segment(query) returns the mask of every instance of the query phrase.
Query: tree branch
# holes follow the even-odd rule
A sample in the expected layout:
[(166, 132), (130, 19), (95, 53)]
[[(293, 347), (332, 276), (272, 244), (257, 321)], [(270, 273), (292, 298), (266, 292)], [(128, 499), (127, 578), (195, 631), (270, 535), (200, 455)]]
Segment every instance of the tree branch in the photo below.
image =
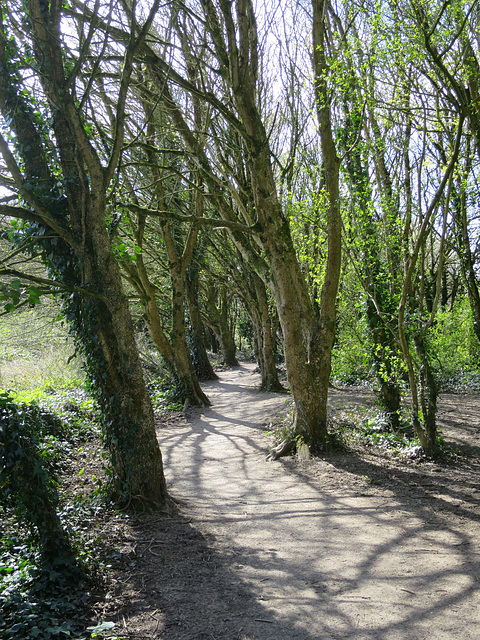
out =
[(172, 219), (182, 222), (188, 222), (193, 224), (197, 224), (209, 226), (215, 229), (220, 229), (225, 228), (250, 234), (256, 234), (257, 231), (255, 225), (249, 226), (235, 221), (221, 220), (210, 218), (191, 216), (186, 216), (163, 211), (150, 209), (129, 203), (119, 203), (119, 205), (124, 207), (135, 213), (141, 213), (159, 218)]
[(31, 274), (25, 273), (19, 270), (13, 269), (6, 267), (0, 267), (0, 276), (7, 276), (19, 278), (33, 283), (50, 287), (53, 293), (61, 291), (66, 291), (74, 293), (80, 293), (89, 297), (98, 299), (107, 302), (107, 298), (91, 290), (81, 287), (67, 285), (57, 280), (52, 280)]

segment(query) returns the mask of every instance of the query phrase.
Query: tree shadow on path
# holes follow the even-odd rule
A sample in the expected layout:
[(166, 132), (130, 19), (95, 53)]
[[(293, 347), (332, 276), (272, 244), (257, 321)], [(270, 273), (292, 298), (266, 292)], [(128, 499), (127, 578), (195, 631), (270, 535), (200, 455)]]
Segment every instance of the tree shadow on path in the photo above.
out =
[[(118, 620), (124, 619), (130, 638), (274, 640), (293, 639), (424, 640), (478, 639), (479, 611), (478, 502), (475, 492), (477, 467), (465, 468), (448, 484), (448, 468), (439, 473), (437, 465), (414, 467), (352, 452), (303, 463), (295, 459), (266, 463), (265, 458), (268, 441), (261, 427), (286, 406), (283, 398), (256, 392), (250, 370), (241, 368), (237, 377), (228, 371), (225, 379), (207, 386), (215, 405), (193, 415), (187, 420), (158, 429), (172, 493), (180, 501), (179, 515), (169, 520), (145, 515), (132, 522), (130, 543), (136, 554), (128, 582), (132, 597), (124, 599)], [(462, 496), (470, 490), (470, 499), (462, 502)]]

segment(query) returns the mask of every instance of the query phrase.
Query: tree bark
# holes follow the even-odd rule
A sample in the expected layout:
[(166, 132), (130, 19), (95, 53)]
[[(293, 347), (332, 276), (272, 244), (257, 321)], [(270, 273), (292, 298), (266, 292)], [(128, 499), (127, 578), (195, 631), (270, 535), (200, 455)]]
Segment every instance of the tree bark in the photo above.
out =
[[(335, 303), (340, 273), (341, 253), (341, 224), (339, 202), (339, 163), (333, 139), (326, 77), (328, 70), (323, 48), (324, 32), (324, 2), (313, 0), (313, 13), (314, 72), (321, 142), (328, 202), (328, 255), (318, 318), (299, 264), (293, 244), (288, 220), (283, 211), (278, 195), (272, 167), (272, 158), (268, 138), (256, 101), (256, 81), (258, 70), (257, 36), (253, 6), (250, 0), (236, 0), (238, 22), (236, 28), (229, 4), (222, 2), (221, 6), (226, 33), (226, 43), (217, 28), (219, 21), (212, 3), (204, 0), (203, 4), (219, 59), (227, 68), (228, 81), (244, 132), (243, 138), (247, 155), (247, 164), (254, 206), (256, 239), (270, 267), (271, 277), (266, 274), (257, 258), (252, 264), (271, 287), (276, 304), (284, 338), (284, 347), (289, 384), (295, 403), (294, 433), (304, 439), (314, 453), (324, 449), (327, 442), (327, 400), (335, 326)], [(232, 234), (237, 245), (247, 261), (251, 255), (246, 244)]]
[(266, 290), (263, 281), (253, 272), (253, 280), (254, 282), (256, 305), (251, 305), (256, 307), (252, 314), (255, 318), (254, 323), (258, 344), (259, 342), (258, 352), (259, 364), (262, 378), (261, 389), (274, 392), (285, 392), (284, 388), (279, 381), (277, 368), (275, 363), (273, 335)]
[[(185, 405), (207, 406), (211, 404), (208, 398), (201, 389), (193, 364), (190, 352), (188, 348), (185, 324), (184, 287), (184, 271), (180, 260), (174, 261), (173, 247), (169, 256), (171, 280), (172, 284), (172, 344), (175, 357), (177, 374), (186, 392)], [(172, 245), (172, 239), (166, 227), (168, 223), (164, 224), (164, 238), (167, 245)]]
[[(20, 121), (14, 123), (17, 139), (22, 142), (17, 151), (28, 168), (24, 174), (32, 178), (30, 205), (45, 227), (30, 229), (47, 267), (56, 278), (92, 292), (91, 298), (79, 293), (64, 296), (64, 308), (77, 340), (86, 355), (90, 380), (102, 407), (105, 441), (111, 455), (113, 492), (119, 503), (145, 509), (170, 508), (160, 451), (156, 437), (152, 407), (144, 382), (128, 302), (106, 228), (106, 193), (118, 159), (123, 136), (124, 108), (131, 70), (133, 51), (127, 49), (123, 73), (120, 79), (116, 128), (108, 164), (104, 168), (89, 139), (65, 74), (60, 30), (61, 3), (46, 4), (40, 0), (28, 0), (28, 15), (33, 46), (38, 64), (38, 77), (49, 104), (62, 175), (54, 178), (39, 132), (40, 122), (36, 123), (27, 108), (23, 110), (23, 123), (30, 119), (29, 127), (23, 127)], [(5, 35), (2, 28), (2, 83), (8, 82), (10, 92), (15, 91), (18, 81), (3, 75), (10, 62), (6, 60)], [(33, 166), (35, 155), (24, 152), (33, 141), (36, 155), (43, 153), (44, 162)], [(26, 191), (23, 177), (13, 172), (19, 193)], [(9, 103), (0, 100), (0, 108), (5, 119), (9, 119)], [(17, 102), (25, 104), (24, 95), (17, 91)]]
[(214, 371), (207, 354), (204, 333), (205, 330), (198, 304), (198, 279), (199, 277), (197, 268), (191, 268), (187, 274), (186, 285), (186, 297), (191, 326), (191, 345), (193, 363), (198, 377), (200, 381), (216, 380), (219, 378)]
[[(327, 420), (326, 405), (335, 328), (335, 302), (340, 272), (341, 252), (341, 226), (338, 193), (339, 163), (333, 140), (326, 76), (328, 72), (323, 47), (324, 27), (323, 2), (314, 2), (315, 75), (319, 107), (320, 128), (328, 202), (328, 256), (319, 314), (310, 298), (308, 286), (301, 271), (291, 236), (288, 217), (283, 212), (272, 167), (273, 161), (269, 140), (257, 102), (258, 48), (255, 17), (251, 0), (219, 3), (219, 14), (212, 0), (202, 0), (206, 28), (218, 60), (221, 78), (230, 97), (220, 99), (211, 91), (209, 79), (194, 85), (179, 74), (151, 48), (144, 47), (144, 61), (149, 71), (149, 76), (159, 89), (159, 99), (195, 161), (205, 183), (210, 203), (220, 215), (236, 247), (272, 290), (283, 331), (288, 378), (296, 406), (295, 432), (304, 438), (315, 451), (323, 449), (327, 441)], [(218, 111), (240, 136), (253, 201), (250, 209), (246, 209), (239, 198), (232, 194), (235, 207), (217, 177), (222, 158), (214, 169), (204, 148), (203, 137), (193, 132), (170, 87), (172, 81), (193, 95), (199, 95)], [(239, 224), (237, 205), (245, 221)], [(214, 138), (219, 137), (214, 129)]]
[(218, 292), (212, 281), (207, 285), (206, 297), (208, 315), (205, 316), (205, 322), (213, 331), (220, 345), (222, 356), (222, 363), (231, 367), (240, 366), (236, 356), (236, 347), (234, 338), (230, 327), (229, 306), (227, 291), (225, 286), (221, 286)]

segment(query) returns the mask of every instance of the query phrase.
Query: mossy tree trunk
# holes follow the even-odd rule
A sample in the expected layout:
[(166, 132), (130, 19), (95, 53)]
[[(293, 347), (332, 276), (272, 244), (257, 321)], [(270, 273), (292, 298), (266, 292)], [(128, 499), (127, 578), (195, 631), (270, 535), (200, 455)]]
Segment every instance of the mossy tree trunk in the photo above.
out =
[[(91, 382), (102, 406), (105, 442), (111, 454), (113, 493), (120, 503), (144, 509), (168, 508), (169, 502), (150, 400), (145, 386), (127, 299), (106, 227), (107, 209), (107, 193), (119, 161), (123, 140), (126, 97), (128, 93), (134, 49), (141, 43), (144, 33), (126, 49), (122, 73), (119, 77), (117, 109), (108, 156), (103, 164), (84, 124), (82, 105), (73, 93), (73, 77), (68, 78), (64, 67), (65, 53), (62, 49), (61, 22), (61, 3), (46, 4), (40, 0), (29, 0), (27, 9), (28, 29), (26, 36), (31, 42), (38, 64), (36, 70), (50, 114), (56, 147), (54, 155), (45, 145), (45, 122), (27, 102), (30, 91), (23, 92), (6, 44), (9, 34), (2, 28), (2, 85), (22, 105), (21, 116), (12, 122), (19, 143), (15, 152), (26, 168), (24, 175), (13, 155), (2, 144), (2, 153), (18, 192), (27, 203), (27, 207), (10, 208), (9, 214), (33, 222), (28, 231), (52, 276), (71, 291), (63, 296), (64, 309), (78, 343), (86, 356)], [(9, 102), (3, 99), (0, 104), (4, 119), (11, 121), (12, 111)], [(147, 21), (147, 28), (158, 6), (156, 2)], [(33, 180), (26, 185), (26, 177)]]

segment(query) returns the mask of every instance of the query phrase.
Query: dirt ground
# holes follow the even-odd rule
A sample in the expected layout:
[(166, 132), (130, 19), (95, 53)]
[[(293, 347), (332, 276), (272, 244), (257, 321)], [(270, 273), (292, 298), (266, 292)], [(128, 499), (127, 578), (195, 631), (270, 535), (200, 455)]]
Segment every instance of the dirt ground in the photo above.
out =
[[(361, 640), (478, 640), (480, 636), (480, 481), (480, 397), (476, 395), (442, 395), (437, 416), (447, 442), (459, 451), (456, 459), (447, 463), (414, 462), (385, 457), (361, 448), (303, 462), (296, 457), (266, 462), (266, 454), (273, 441), (265, 427), (286, 410), (287, 396), (257, 392), (259, 379), (252, 364), (221, 372), (220, 381), (204, 385), (213, 407), (178, 416), (157, 425), (170, 492), (179, 505), (175, 517), (133, 516), (114, 529), (117, 558), (106, 595), (95, 607), (98, 620), (116, 622), (111, 634), (119, 638), (142, 640), (300, 640), (350, 638)], [(368, 394), (332, 390), (330, 402), (332, 416), (338, 416), (359, 405), (373, 402)]]

